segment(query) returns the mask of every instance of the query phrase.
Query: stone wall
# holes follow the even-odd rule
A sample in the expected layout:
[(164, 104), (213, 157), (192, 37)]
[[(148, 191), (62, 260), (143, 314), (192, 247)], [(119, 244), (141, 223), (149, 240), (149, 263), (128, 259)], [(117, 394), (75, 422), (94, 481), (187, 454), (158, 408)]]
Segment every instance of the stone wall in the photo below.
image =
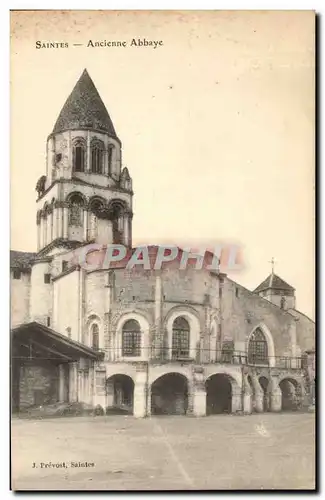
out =
[(11, 326), (14, 327), (18, 325), (29, 321), (29, 316), (31, 285), (31, 272), (22, 272), (20, 278), (21, 279), (14, 279), (12, 270), (10, 274), (11, 286), (11, 295), (10, 299), (11, 313)]
[(32, 366), (27, 365), (20, 368), (20, 381), (19, 385), (20, 397), (20, 409), (35, 405), (41, 406), (42, 405), (55, 403), (58, 399), (58, 384), (59, 374), (57, 365), (45, 364), (42, 366)]
[(291, 356), (291, 334), (290, 329), (295, 322), (290, 314), (255, 294), (229, 279), (225, 278), (222, 294), (221, 305), (222, 323), (223, 335), (233, 339), (235, 343), (235, 349), (242, 351), (246, 351), (246, 342), (251, 332), (263, 322), (269, 330), (273, 338), (276, 356)]
[(80, 337), (81, 300), (80, 295), (80, 271), (77, 269), (69, 273), (58, 278), (53, 284), (53, 296), (54, 314), (53, 323), (55, 330), (64, 335), (69, 335), (70, 332), (72, 340), (79, 341)]

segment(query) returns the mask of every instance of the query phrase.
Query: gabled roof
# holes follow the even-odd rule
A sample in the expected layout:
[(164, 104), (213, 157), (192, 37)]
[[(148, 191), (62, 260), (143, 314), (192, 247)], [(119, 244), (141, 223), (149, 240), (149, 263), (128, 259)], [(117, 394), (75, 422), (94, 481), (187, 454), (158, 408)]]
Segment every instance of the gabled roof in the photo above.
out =
[(105, 106), (95, 86), (86, 69), (85, 69), (65, 103), (54, 126), (53, 133), (61, 132), (65, 130), (80, 129), (95, 129), (107, 133), (112, 137), (117, 138), (113, 124)]
[(24, 270), (28, 270), (31, 268), (31, 264), (35, 258), (37, 254), (37, 253), (33, 252), (29, 252), (19, 251), (10, 250), (10, 268), (16, 268)]
[(95, 350), (85, 345), (75, 341), (37, 322), (29, 322), (31, 323), (22, 324), (16, 327), (11, 330), (15, 350), (27, 350), (27, 354), (22, 353), (24, 358), (28, 353), (29, 348), (39, 357), (43, 357), (43, 359), (68, 362), (73, 361), (78, 361), (81, 357), (95, 360), (99, 360), (103, 358), (103, 352)]
[(270, 289), (275, 289), (287, 291), (294, 291), (295, 289), (281, 278), (277, 275), (273, 273), (271, 273), (254, 291), (254, 293), (256, 293)]

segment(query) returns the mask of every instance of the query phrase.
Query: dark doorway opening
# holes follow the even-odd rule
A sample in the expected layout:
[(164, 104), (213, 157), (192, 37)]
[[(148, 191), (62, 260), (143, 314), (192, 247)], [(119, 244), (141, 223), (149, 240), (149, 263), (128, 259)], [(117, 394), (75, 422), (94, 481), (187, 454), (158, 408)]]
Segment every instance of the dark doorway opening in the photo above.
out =
[(160, 377), (152, 384), (151, 391), (151, 414), (156, 415), (182, 415), (186, 414), (188, 407), (188, 385), (186, 377), (180, 374), (174, 373), (170, 373)]
[(281, 390), (282, 394), (282, 411), (296, 411), (299, 407), (299, 390), (298, 385), (296, 381), (292, 379), (284, 379), (280, 382), (279, 386)]
[(134, 392), (134, 383), (131, 377), (121, 374), (112, 376), (106, 380), (106, 388), (107, 404), (106, 413), (123, 414), (133, 414)]
[(232, 407), (232, 387), (231, 382), (228, 376), (224, 374), (215, 374), (209, 378), (206, 382), (206, 394), (207, 402), (206, 406), (207, 410), (207, 415), (227, 413), (231, 413)]
[(265, 412), (269, 411), (269, 398), (268, 389), (269, 381), (266, 377), (262, 376), (259, 380), (260, 385), (263, 391), (263, 411)]

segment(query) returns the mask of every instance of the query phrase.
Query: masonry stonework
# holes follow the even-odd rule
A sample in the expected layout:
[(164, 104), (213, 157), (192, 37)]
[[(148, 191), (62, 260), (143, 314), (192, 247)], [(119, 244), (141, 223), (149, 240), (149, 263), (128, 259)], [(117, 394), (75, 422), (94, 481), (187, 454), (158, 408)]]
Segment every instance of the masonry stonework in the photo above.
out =
[[(14, 327), (29, 328), (30, 338), (21, 344), (25, 357), (16, 373), (15, 388), (19, 392), (21, 406), (65, 400), (98, 405), (105, 411), (131, 412), (137, 417), (159, 414), (183, 414), (199, 417), (215, 413), (246, 413), (300, 409), (316, 371), (308, 368), (315, 345), (315, 326), (312, 320), (295, 309), (295, 293), (294, 288), (273, 272), (254, 291), (250, 291), (218, 271), (197, 270), (192, 262), (183, 271), (176, 262), (167, 262), (161, 270), (145, 269), (140, 264), (130, 271), (124, 264), (88, 269), (77, 256), (90, 244), (123, 244), (132, 249), (132, 181), (128, 169), (122, 167), (122, 147), (106, 109), (88, 73), (84, 72), (62, 110), (47, 143), (46, 173), (37, 183), (37, 222), (38, 232), (37, 253), (12, 252), (11, 322)], [(52, 352), (46, 367), (32, 364), (31, 349), (36, 344), (39, 352)], [(57, 341), (43, 346), (33, 335), (33, 328)], [(150, 256), (157, 254), (157, 247), (150, 246)]]

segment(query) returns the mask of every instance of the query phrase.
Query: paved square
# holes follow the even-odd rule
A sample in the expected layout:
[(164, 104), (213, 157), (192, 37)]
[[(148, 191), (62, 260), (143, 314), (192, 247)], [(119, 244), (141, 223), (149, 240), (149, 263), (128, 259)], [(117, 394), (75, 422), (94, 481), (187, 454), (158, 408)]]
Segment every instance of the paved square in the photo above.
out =
[[(12, 420), (12, 489), (71, 490), (75, 489), (126, 490), (214, 489), (313, 489), (315, 481), (315, 420), (313, 414), (259, 414), (248, 416), (214, 416), (202, 418), (176, 417), (166, 417), (137, 420), (130, 416), (88, 417), (42, 420)], [(41, 467), (41, 462), (56, 464), (64, 462), (68, 467), (55, 468)], [(93, 467), (71, 467), (71, 462), (83, 462), (94, 463)]]

